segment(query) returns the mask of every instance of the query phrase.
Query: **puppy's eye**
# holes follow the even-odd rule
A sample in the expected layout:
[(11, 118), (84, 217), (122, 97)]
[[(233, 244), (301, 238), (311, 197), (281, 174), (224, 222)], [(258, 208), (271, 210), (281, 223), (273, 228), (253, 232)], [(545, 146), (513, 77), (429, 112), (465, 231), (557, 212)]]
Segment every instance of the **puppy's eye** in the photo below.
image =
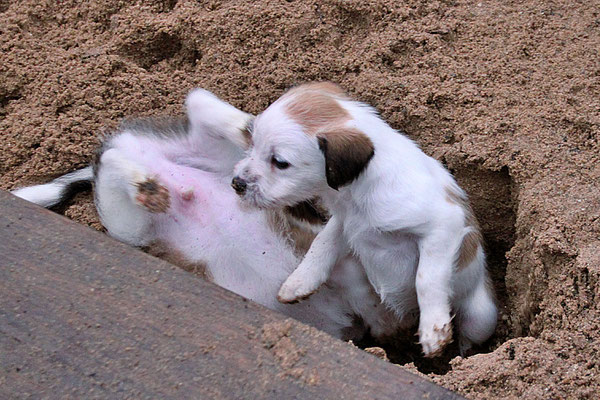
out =
[(287, 169), (290, 165), (288, 162), (274, 155), (273, 155), (271, 159), (271, 163), (277, 168), (283, 170), (283, 169)]

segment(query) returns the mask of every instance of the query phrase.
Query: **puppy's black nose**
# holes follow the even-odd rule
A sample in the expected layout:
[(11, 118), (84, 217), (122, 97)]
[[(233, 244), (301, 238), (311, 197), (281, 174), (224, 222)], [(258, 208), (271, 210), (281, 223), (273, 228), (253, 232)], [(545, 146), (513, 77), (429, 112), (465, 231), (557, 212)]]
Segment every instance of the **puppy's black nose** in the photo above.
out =
[(247, 182), (237, 176), (233, 178), (231, 185), (239, 196), (245, 193), (247, 186)]

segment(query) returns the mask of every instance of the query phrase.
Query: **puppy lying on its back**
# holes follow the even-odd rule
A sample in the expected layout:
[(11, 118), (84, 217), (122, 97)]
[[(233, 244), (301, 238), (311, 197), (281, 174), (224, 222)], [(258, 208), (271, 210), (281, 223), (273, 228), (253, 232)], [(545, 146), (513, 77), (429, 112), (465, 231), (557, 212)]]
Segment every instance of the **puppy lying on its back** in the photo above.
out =
[(376, 336), (391, 334), (400, 327), (400, 321), (381, 304), (369, 285), (362, 267), (353, 256), (339, 258), (325, 287), (308, 301), (293, 305), (281, 304), (276, 299), (279, 288), (285, 279), (296, 267), (327, 216), (309, 203), (301, 202), (286, 209), (268, 211), (243, 208), (230, 185), (234, 165), (242, 158), (251, 141), (246, 127), (253, 117), (220, 100), (205, 90), (195, 90), (187, 98), (187, 120), (172, 121), (135, 121), (126, 123), (114, 134), (105, 138), (95, 164), (57, 179), (50, 183), (16, 190), (14, 194), (49, 208), (67, 198), (75, 186), (93, 180), (96, 207), (108, 234), (130, 245), (146, 247), (149, 251), (188, 269), (203, 273), (206, 278), (223, 287), (263, 305), (310, 324), (340, 338), (358, 340), (368, 329)]
[(278, 208), (318, 197), (331, 214), (331, 218), (312, 244), (304, 260), (285, 282), (279, 293), (281, 302), (290, 302), (312, 295), (331, 275), (332, 268), (341, 259), (351, 253), (356, 254), (364, 266), (369, 280), (383, 302), (401, 321), (410, 318), (418, 309), (420, 342), (426, 356), (437, 356), (452, 338), (452, 312), (457, 315), (461, 351), (465, 351), (473, 342), (480, 343), (489, 338), (495, 329), (497, 312), (487, 275), (481, 235), (466, 195), (440, 163), (424, 154), (415, 144), (382, 121), (371, 107), (352, 100), (336, 85), (325, 83), (304, 85), (291, 89), (256, 118), (252, 127), (253, 150), (236, 167), (232, 185), (247, 203), (263, 208)]

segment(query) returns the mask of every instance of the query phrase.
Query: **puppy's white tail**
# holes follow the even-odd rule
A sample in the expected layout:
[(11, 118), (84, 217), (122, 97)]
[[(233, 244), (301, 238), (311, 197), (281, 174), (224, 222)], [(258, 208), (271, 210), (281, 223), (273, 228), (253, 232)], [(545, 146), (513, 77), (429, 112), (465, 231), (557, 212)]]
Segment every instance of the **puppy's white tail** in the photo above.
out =
[(70, 198), (78, 192), (89, 189), (94, 178), (93, 166), (89, 166), (64, 175), (48, 183), (21, 188), (10, 192), (14, 195), (44, 207), (49, 208), (57, 205)]

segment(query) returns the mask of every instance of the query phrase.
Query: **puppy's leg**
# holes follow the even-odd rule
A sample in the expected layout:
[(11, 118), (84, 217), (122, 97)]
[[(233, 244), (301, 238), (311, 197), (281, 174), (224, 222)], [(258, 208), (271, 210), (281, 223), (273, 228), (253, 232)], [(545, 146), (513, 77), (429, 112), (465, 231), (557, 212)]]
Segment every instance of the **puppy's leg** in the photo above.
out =
[(203, 89), (195, 89), (188, 94), (186, 102), (188, 117), (192, 127), (215, 138), (220, 138), (228, 140), (231, 143), (244, 150), (249, 147), (251, 138), (249, 137), (249, 133), (245, 131), (253, 116), (240, 110), (228, 103), (220, 99), (212, 93)]
[(419, 241), (419, 262), (417, 270), (416, 285), (418, 303), (420, 312), (419, 333), (420, 342), (426, 357), (433, 357), (438, 356), (446, 345), (452, 341), (452, 331), (450, 299), (451, 293), (450, 283), (454, 264), (454, 253), (449, 245), (453, 243), (453, 238), (450, 232), (439, 230), (426, 236)]
[(141, 246), (146, 245), (152, 241), (152, 213), (163, 212), (169, 208), (169, 193), (143, 166), (127, 157), (118, 149), (112, 148), (105, 151), (101, 156), (96, 179), (96, 205), (102, 222), (109, 234), (119, 240), (134, 246)]
[(210, 159), (210, 170), (227, 174), (231, 173), (236, 163), (243, 158), (245, 150), (250, 147), (251, 139), (249, 125), (254, 117), (250, 114), (246, 113), (223, 101), (210, 92), (203, 89), (194, 89), (188, 96), (186, 100), (187, 113), (190, 124), (190, 134), (200, 140), (203, 160)]
[(334, 266), (340, 256), (346, 247), (343, 240), (343, 226), (334, 215), (328, 222), (322, 231), (317, 235), (303, 260), (293, 273), (289, 276), (280, 289), (278, 296), (278, 300), (283, 303), (291, 303), (307, 297), (314, 293), (329, 277)]
[[(497, 321), (497, 309), (492, 292), (488, 283), (486, 273), (480, 275), (475, 287), (471, 290), (467, 296), (459, 300), (456, 305), (459, 331), (459, 346), (460, 352), (463, 357), (471, 347), (472, 343), (481, 344), (491, 336), (495, 329)], [(480, 266), (470, 266), (469, 268), (476, 268)]]

